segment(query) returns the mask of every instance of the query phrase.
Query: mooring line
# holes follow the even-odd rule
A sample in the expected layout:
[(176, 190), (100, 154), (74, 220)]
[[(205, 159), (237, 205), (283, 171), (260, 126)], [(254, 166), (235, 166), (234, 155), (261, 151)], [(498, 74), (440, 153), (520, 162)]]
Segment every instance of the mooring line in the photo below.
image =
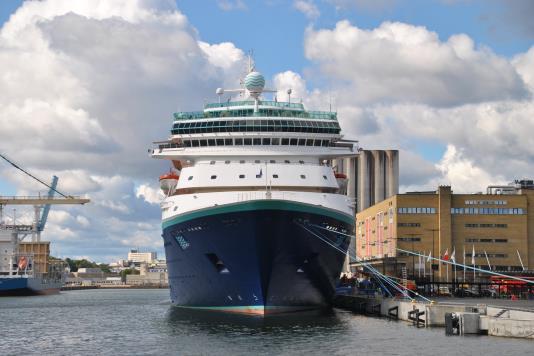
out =
[[(301, 224), (296, 223), (306, 230), (326, 243), (330, 246), (334, 248), (344, 255), (348, 252), (349, 257), (355, 261), (361, 263), (369, 270), (378, 278), (383, 280), (403, 295), (413, 301), (414, 301), (414, 298), (410, 297), (408, 293), (411, 292), (416, 296), (427, 301), (432, 303), (432, 301), (416, 292), (411, 290), (396, 282), (381, 273), (369, 264), (353, 256), (349, 251), (345, 252), (339, 248), (323, 238), (316, 233), (307, 228)], [(325, 229), (328, 231), (339, 234), (346, 235), (342, 233), (336, 231)], [(307, 225), (312, 225), (311, 223)], [(348, 236), (353, 237), (349, 235)]]

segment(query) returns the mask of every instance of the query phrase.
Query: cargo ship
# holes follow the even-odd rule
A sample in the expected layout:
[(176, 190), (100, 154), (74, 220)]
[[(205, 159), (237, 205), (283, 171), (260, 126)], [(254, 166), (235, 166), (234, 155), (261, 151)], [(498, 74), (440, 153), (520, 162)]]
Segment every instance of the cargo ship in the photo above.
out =
[[(218, 102), (206, 104), (201, 112), (175, 112), (170, 136), (148, 151), (152, 157), (172, 161), (172, 170), (159, 178), (165, 197), (161, 203), (163, 239), (169, 276), (170, 297), (173, 304), (183, 308), (214, 310), (260, 315), (328, 307), (332, 301), (355, 223), (353, 201), (346, 196), (346, 176), (336, 172), (332, 164), (335, 159), (357, 155), (356, 141), (343, 140), (336, 112), (307, 111), (302, 103), (291, 102), (289, 88), (287, 102), (279, 101), (274, 90), (265, 89), (265, 78), (250, 65), (239, 89), (229, 90), (217, 89)], [(241, 95), (240, 100), (224, 99), (227, 94)], [(273, 100), (263, 100), (268, 93), (272, 93)]]
[[(49, 294), (58, 293), (63, 285), (66, 274), (65, 269), (66, 265), (64, 261), (50, 258), (50, 241), (41, 241), (41, 233), (44, 229), (51, 206), (57, 204), (83, 204), (88, 203), (89, 199), (64, 195), (56, 190), (58, 178), (54, 176), (51, 185), (45, 185), (50, 188), (48, 195), (30, 196), (0, 196), (0, 296), (15, 296)], [(7, 217), (5, 213), (6, 206), (32, 206), (34, 214), (33, 222), (26, 224), (22, 221), (17, 221), (15, 208), (11, 217)], [(4, 156), (0, 154), (1, 158), (34, 179), (37, 179)], [(56, 192), (62, 195), (58, 197), (53, 196)]]

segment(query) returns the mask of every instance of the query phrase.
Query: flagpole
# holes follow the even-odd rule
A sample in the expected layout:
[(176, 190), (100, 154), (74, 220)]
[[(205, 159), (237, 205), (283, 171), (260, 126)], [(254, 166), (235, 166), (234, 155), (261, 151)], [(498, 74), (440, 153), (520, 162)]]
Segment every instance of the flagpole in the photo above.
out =
[(456, 262), (455, 251), (455, 247), (453, 247), (453, 251), (454, 261), (453, 259), (454, 265), (453, 264), (454, 272), (454, 283), (458, 282), (457, 281), (457, 273)]
[(423, 278), (426, 278), (426, 258), (423, 258)]
[(486, 250), (484, 250), (484, 252), (488, 265), (490, 271), (492, 270), (490, 262), (488, 256), (486, 252)]
[(473, 267), (473, 283), (475, 282), (476, 278), (475, 260), (475, 254), (474, 243), (472, 246), (472, 260), (471, 260)]
[[(465, 256), (466, 258), (465, 249), (465, 243), (463, 246), (463, 263), (465, 266)], [(463, 268), (463, 281), (465, 284), (466, 276), (466, 270), (467, 269)]]

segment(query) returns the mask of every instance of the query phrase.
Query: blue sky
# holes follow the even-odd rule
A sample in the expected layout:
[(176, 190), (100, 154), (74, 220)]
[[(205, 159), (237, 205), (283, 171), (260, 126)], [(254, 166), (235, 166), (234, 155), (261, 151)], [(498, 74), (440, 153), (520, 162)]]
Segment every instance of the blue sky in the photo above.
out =
[[(534, 33), (534, 0), (202, 0), (47, 0), (24, 3), (18, 0), (0, 0), (0, 151), (47, 182), (55, 174), (60, 177), (59, 188), (70, 194), (87, 194), (94, 202), (82, 208), (53, 208), (45, 234), (64, 255), (108, 261), (123, 257), (129, 247), (161, 250), (158, 176), (170, 168), (167, 162), (150, 159), (146, 153), (152, 142), (168, 137), (173, 110), (199, 110), (205, 98), (215, 100), (215, 87), (235, 85), (243, 70), (244, 53), (253, 49), (257, 66), (273, 87), (280, 89), (279, 99), (288, 88), (293, 88), (292, 101), (302, 97), (309, 110), (324, 110), (332, 97), (344, 133), (368, 149), (400, 149), (400, 191), (428, 190), (450, 183), (456, 192), (483, 191), (488, 184), (502, 184), (531, 175), (534, 164)], [(0, 162), (0, 195), (31, 193), (47, 190), (24, 179), (4, 162)], [(14, 13), (11, 31), (2, 26)]]
[[(316, 28), (332, 28), (340, 20), (347, 19), (354, 25), (364, 29), (373, 29), (385, 21), (398, 21), (425, 27), (431, 31), (437, 32), (441, 40), (446, 40), (449, 36), (460, 33), (465, 33), (475, 40), (478, 46), (486, 46), (502, 56), (511, 57), (518, 53), (526, 51), (532, 45), (534, 36), (525, 35), (512, 18), (507, 20), (502, 1), (482, 0), (463, 1), (429, 0), (409, 0), (385, 1), (385, 5), (379, 6), (337, 8), (325, 0), (314, 1), (321, 14), (316, 20), (311, 21), (294, 7), (291, 0), (253, 0), (243, 1), (244, 6), (235, 6), (239, 1), (228, 1), (206, 0), (200, 1), (176, 0), (177, 6), (187, 17), (191, 25), (197, 29), (201, 40), (211, 43), (232, 42), (238, 47), (246, 51), (253, 50), (259, 66), (263, 73), (268, 77), (287, 69), (301, 73), (309, 64), (304, 55), (304, 42), (305, 29), (309, 26)], [(414, 143), (421, 155), (432, 161), (437, 161), (443, 154), (445, 146), (422, 141)], [(0, 4), (0, 27), (8, 18), (22, 4), (22, 0), (2, 0)], [(4, 194), (14, 194), (16, 188), (4, 180), (0, 180), (0, 191)], [(221, 3), (233, 4), (232, 9), (223, 10)]]

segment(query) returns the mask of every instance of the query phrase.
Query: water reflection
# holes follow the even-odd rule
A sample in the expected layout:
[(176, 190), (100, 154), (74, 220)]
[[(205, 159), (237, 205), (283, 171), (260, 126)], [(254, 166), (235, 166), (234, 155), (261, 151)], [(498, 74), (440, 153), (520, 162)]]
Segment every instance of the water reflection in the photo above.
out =
[(332, 309), (270, 315), (265, 317), (244, 315), (213, 311), (197, 310), (185, 309), (171, 306), (167, 313), (166, 319), (169, 327), (176, 332), (181, 332), (185, 328), (189, 329), (194, 328), (210, 334), (248, 334), (264, 333), (268, 334), (291, 333), (304, 333), (308, 336), (318, 333), (324, 336), (325, 333), (338, 333), (342, 329), (344, 323)]

